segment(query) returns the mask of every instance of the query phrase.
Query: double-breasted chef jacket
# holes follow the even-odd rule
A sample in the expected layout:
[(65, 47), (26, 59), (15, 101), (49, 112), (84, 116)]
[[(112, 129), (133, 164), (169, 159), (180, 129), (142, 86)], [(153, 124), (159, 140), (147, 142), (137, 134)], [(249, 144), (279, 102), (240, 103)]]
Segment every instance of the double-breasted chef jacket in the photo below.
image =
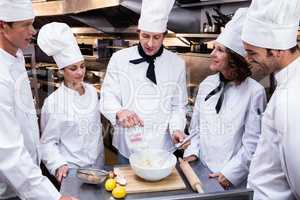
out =
[(262, 134), (251, 164), (248, 181), (248, 187), (254, 190), (254, 200), (267, 199), (280, 199), (284, 200), (291, 199), (300, 199), (300, 191), (299, 187), (300, 183), (300, 175), (299, 171), (300, 167), (299, 146), (300, 142), (300, 125), (299, 121), (300, 117), (299, 89), (300, 81), (300, 58), (298, 58), (285, 68), (275, 74), (277, 86), (268, 104), (262, 119)]
[(33, 101), (32, 94), (27, 73), (25, 69), (25, 62), (21, 50), (18, 51), (15, 57), (0, 48), (0, 89), (1, 93), (0, 104), (0, 164), (0, 199), (18, 196), (22, 199), (39, 200), (56, 200), (60, 198), (60, 194), (47, 178), (43, 176), (39, 167), (40, 162), (39, 145), (39, 132), (36, 113)]
[[(114, 126), (115, 130), (113, 134), (113, 144), (123, 156), (128, 158), (132, 152), (139, 148), (154, 148), (165, 149), (170, 148), (173, 144), (171, 138), (171, 134), (176, 130), (183, 131), (186, 123), (185, 112), (187, 102), (186, 79), (186, 73), (184, 61), (174, 53), (164, 49), (162, 55), (155, 59), (155, 72), (157, 85), (152, 82), (146, 77), (146, 73), (148, 66), (148, 62), (143, 62), (139, 64), (133, 64), (128, 61), (140, 58), (137, 45), (129, 48), (121, 50), (113, 54), (108, 65), (107, 71), (102, 88), (100, 101), (101, 111), (104, 115)], [(144, 128), (122, 128), (116, 121), (116, 113), (123, 109), (135, 112), (144, 122)], [(136, 133), (142, 135), (142, 141), (145, 145), (137, 145), (133, 135)]]
[(255, 151), (256, 147), (261, 131), (261, 115), (265, 109), (266, 101), (265, 89), (256, 81), (249, 77), (244, 80), (241, 84), (237, 85), (230, 81), (225, 87), (224, 99), (219, 114), (216, 113), (215, 107), (220, 96), (220, 92), (212, 96), (205, 102), (206, 96), (214, 89), (218, 86), (220, 82), (218, 73), (207, 77), (204, 81), (200, 83), (192, 118), (191, 125), (189, 129), (189, 133), (198, 133), (198, 135), (192, 139), (191, 144), (185, 151), (184, 156), (195, 155), (213, 172), (221, 172), (234, 186), (239, 187), (241, 183), (245, 182), (248, 174), (249, 166), (252, 156)]
[(103, 166), (103, 160), (104, 156), (102, 136), (98, 95), (96, 90), (91, 84), (83, 83), (85, 94), (81, 95), (76, 91), (68, 87), (63, 84), (46, 99), (42, 108), (41, 121), (42, 136), (40, 148), (41, 150), (42, 160), (51, 173), (55, 176), (55, 171), (64, 164), (68, 164), (68, 166), (73, 168), (84, 167), (99, 167)]

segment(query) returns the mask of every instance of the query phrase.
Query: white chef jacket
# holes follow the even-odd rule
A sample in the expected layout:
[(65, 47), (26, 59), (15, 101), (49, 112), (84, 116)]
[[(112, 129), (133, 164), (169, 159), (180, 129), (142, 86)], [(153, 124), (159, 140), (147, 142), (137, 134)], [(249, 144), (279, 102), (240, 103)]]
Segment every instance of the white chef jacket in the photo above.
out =
[[(41, 116), (41, 124), (42, 134), (40, 147), (42, 160), (50, 172), (55, 176), (56, 169), (65, 164), (67, 164), (71, 167), (84, 167), (88, 166), (101, 167), (103, 164), (103, 141), (102, 136), (98, 96), (95, 88), (91, 84), (84, 83), (85, 94), (81, 95), (76, 91), (67, 87), (63, 84), (55, 91), (45, 99)], [(97, 158), (100, 162), (96, 164)]]
[(31, 200), (55, 200), (59, 199), (61, 195), (59, 193), (47, 178), (43, 176), (39, 167), (40, 161), (38, 149), (39, 141), (39, 132), (36, 113), (33, 102), (29, 81), (25, 67), (25, 62), (21, 50), (18, 50), (16, 58), (0, 48), (0, 89), (1, 93), (0, 104), (0, 176), (0, 199), (18, 196), (22, 199)]
[(277, 87), (268, 104), (262, 119), (262, 135), (251, 163), (248, 181), (248, 186), (254, 190), (254, 200), (267, 199), (281, 200), (296, 199), (300, 199), (300, 162), (299, 151), (300, 137), (299, 133), (300, 129), (300, 125), (299, 121), (300, 117), (300, 105), (299, 101), (300, 97), (299, 89), (300, 81), (300, 57), (279, 72), (275, 76), (277, 83)]
[(125, 49), (121, 50), (113, 54), (108, 65), (106, 74), (102, 88), (100, 101), (101, 111), (108, 120), (113, 124), (115, 129), (113, 137), (113, 144), (119, 151), (122, 155), (128, 158), (130, 154), (134, 151), (137, 146), (129, 142), (128, 138), (134, 128), (129, 129), (123, 128), (116, 123), (116, 113), (123, 109), (127, 109), (136, 113), (144, 122), (144, 127), (142, 131), (144, 147), (165, 149), (169, 148), (173, 145), (170, 133), (172, 134), (174, 130), (179, 130), (183, 131), (186, 123), (185, 112), (187, 102), (186, 77), (185, 63), (179, 56), (165, 49), (161, 55), (155, 59), (155, 70), (157, 85), (153, 84), (146, 76), (146, 72), (149, 64), (145, 62), (138, 64), (133, 64), (128, 61), (140, 58), (137, 46)]
[(199, 134), (191, 140), (191, 144), (185, 151), (184, 156), (195, 155), (214, 172), (221, 172), (234, 186), (238, 186), (246, 180), (251, 159), (254, 152), (260, 135), (261, 121), (260, 115), (264, 110), (266, 103), (266, 97), (264, 88), (256, 81), (249, 77), (244, 80), (241, 84), (237, 85), (232, 82), (228, 83), (225, 88), (224, 98), (220, 112), (217, 114), (215, 108), (217, 102), (220, 96), (221, 92), (214, 95), (205, 101), (206, 96), (220, 84), (218, 73), (207, 77), (204, 81), (200, 83), (198, 93), (195, 104), (190, 127), (190, 134), (195, 132)]

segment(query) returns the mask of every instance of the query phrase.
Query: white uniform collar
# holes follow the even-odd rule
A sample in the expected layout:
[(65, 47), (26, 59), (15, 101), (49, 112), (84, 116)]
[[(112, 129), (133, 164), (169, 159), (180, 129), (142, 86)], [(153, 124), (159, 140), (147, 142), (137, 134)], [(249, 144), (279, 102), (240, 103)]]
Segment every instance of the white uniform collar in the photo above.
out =
[[(78, 91), (75, 90), (68, 87), (63, 83), (62, 84), (63, 89), (68, 93), (68, 94), (76, 96), (83, 96), (79, 94)], [(86, 93), (86, 86), (84, 82), (83, 85), (85, 92), (83, 95)]]
[(295, 72), (299, 66), (300, 61), (300, 57), (299, 57), (292, 62), (286, 67), (275, 74), (275, 78), (277, 83), (277, 86), (281, 85), (288, 81), (290, 77), (294, 75), (295, 73)]
[(4, 62), (9, 63), (13, 63), (20, 59), (23, 59), (23, 54), (21, 49), (18, 49), (16, 55), (16, 56), (11, 55), (11, 54), (4, 50), (5, 49), (0, 48), (0, 51), (6, 56), (6, 60), (4, 60)]

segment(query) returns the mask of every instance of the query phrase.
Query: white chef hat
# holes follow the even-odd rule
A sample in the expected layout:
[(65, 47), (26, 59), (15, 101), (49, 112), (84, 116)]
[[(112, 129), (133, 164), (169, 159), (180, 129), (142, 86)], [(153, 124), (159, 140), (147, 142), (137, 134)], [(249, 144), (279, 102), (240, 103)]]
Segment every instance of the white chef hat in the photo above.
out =
[(138, 24), (138, 29), (145, 31), (151, 32), (162, 33), (166, 31), (167, 29), (168, 16), (174, 4), (174, 0), (143, 0), (142, 2), (142, 6), (140, 18)]
[(299, 26), (300, 12), (300, 0), (253, 0), (249, 8), (248, 15), (245, 21), (242, 33), (242, 40), (250, 44), (258, 47), (274, 49), (282, 50), (286, 50), (293, 47), (297, 45), (297, 31)]
[(32, 19), (34, 19), (35, 16), (33, 11), (32, 4), (31, 0), (0, 0), (0, 20), (6, 22), (14, 22)]
[(53, 56), (54, 59), (60, 70), (67, 66), (83, 60), (84, 60), (79, 48), (76, 40), (72, 32), (70, 27), (64, 23), (53, 22), (43, 26), (40, 30), (38, 35), (37, 42), (40, 48), (49, 56)]
[(226, 24), (225, 28), (222, 32), (218, 37), (216, 41), (222, 44), (233, 51), (244, 57), (246, 54), (241, 37), (242, 29), (243, 29), (243, 25), (247, 15), (248, 8), (239, 8), (235, 13), (235, 14), (231, 20)]

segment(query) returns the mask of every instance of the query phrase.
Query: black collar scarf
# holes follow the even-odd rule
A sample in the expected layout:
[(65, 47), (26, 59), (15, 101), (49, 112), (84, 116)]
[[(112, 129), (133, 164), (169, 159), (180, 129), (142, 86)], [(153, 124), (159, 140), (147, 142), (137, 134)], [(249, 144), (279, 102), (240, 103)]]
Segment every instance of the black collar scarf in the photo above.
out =
[(138, 45), (138, 49), (139, 55), (143, 58), (136, 59), (134, 60), (130, 60), (129, 62), (135, 64), (139, 64), (143, 62), (147, 62), (149, 65), (147, 70), (146, 77), (151, 80), (154, 84), (157, 84), (156, 80), (155, 71), (155, 66), (154, 64), (156, 57), (162, 56), (161, 55), (163, 52), (164, 47), (163, 44), (155, 55), (149, 56), (145, 53), (140, 43)]
[(219, 76), (220, 84), (205, 97), (205, 101), (206, 101), (212, 96), (216, 94), (221, 91), (220, 97), (219, 98), (215, 107), (216, 111), (217, 115), (218, 114), (221, 108), (224, 97), (225, 87), (229, 81), (230, 80), (225, 79), (225, 78), (222, 73), (219, 73)]

